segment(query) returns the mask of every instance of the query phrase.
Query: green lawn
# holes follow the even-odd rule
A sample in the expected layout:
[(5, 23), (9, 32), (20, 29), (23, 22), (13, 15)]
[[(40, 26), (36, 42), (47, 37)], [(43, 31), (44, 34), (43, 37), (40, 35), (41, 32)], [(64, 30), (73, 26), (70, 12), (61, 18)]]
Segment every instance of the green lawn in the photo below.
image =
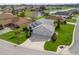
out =
[(71, 22), (76, 23), (77, 19), (75, 18), (73, 19), (67, 19), (67, 22)]
[[(27, 41), (28, 36), (27, 33), (17, 30), (15, 30), (10, 32), (9, 32), (2, 35), (0, 35), (0, 39), (2, 39), (16, 44), (22, 44), (26, 39)], [(19, 32), (18, 33), (16, 36), (15, 32)]]
[(73, 18), (71, 19), (67, 19), (67, 22), (71, 22), (76, 23), (77, 19), (77, 18), (79, 15), (79, 14), (74, 14), (74, 20)]
[(57, 40), (58, 41), (53, 42), (47, 41), (44, 46), (44, 49), (47, 50), (52, 51), (56, 51), (58, 46), (61, 45), (70, 45), (72, 41), (72, 37), (74, 28), (74, 25), (70, 25), (68, 24), (66, 25), (61, 25), (61, 28), (56, 30), (57, 33), (58, 31)]

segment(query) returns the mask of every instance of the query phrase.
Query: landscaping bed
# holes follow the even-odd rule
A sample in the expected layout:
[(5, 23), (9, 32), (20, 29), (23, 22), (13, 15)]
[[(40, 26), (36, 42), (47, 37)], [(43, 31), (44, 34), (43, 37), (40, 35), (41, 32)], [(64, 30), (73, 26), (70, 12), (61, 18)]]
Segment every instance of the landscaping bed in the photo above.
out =
[(11, 42), (15, 44), (19, 44), (17, 45), (21, 44), (28, 39), (29, 35), (28, 37), (28, 33), (21, 31), (19, 30), (21, 29), (16, 29), (18, 30), (11, 31), (7, 33), (0, 35), (0, 39), (1, 39)]
[(72, 41), (73, 32), (74, 28), (74, 25), (67, 24), (65, 25), (61, 25), (61, 28), (56, 30), (57, 33), (58, 31), (57, 40), (53, 42), (49, 41), (45, 42), (44, 49), (46, 50), (53, 51), (57, 51), (58, 46), (61, 45), (70, 45)]

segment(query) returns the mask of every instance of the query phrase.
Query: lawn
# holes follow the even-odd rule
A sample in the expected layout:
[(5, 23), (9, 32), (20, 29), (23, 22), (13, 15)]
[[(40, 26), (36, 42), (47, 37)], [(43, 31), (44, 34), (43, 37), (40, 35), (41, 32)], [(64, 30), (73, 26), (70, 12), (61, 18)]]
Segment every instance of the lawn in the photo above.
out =
[[(28, 36), (27, 33), (24, 32), (19, 30), (15, 30), (10, 32), (9, 32), (2, 35), (0, 35), (0, 39), (1, 39), (11, 42), (15, 44), (19, 44), (18, 45), (23, 43), (23, 42), (27, 40)], [(18, 34), (17, 35), (17, 33), (18, 33)]]
[(74, 28), (74, 25), (70, 25), (68, 24), (66, 25), (61, 25), (61, 28), (56, 30), (57, 33), (58, 31), (57, 39), (58, 40), (54, 42), (48, 41), (45, 43), (44, 48), (46, 50), (53, 51), (57, 51), (57, 47), (60, 45), (70, 45), (72, 41), (72, 37)]
[(75, 18), (73, 19), (67, 19), (67, 22), (71, 22), (76, 23), (77, 19)]
[(77, 18), (79, 15), (79, 14), (74, 14), (74, 17), (72, 18), (67, 19), (67, 22), (71, 22), (76, 23), (77, 19)]

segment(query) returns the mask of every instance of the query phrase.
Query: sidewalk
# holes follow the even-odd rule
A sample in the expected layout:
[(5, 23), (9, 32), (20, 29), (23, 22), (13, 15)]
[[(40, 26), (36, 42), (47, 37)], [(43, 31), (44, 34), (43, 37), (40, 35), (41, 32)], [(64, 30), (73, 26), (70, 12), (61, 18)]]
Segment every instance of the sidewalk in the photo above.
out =
[(76, 23), (71, 22), (67, 22), (67, 24), (70, 24), (75, 25)]

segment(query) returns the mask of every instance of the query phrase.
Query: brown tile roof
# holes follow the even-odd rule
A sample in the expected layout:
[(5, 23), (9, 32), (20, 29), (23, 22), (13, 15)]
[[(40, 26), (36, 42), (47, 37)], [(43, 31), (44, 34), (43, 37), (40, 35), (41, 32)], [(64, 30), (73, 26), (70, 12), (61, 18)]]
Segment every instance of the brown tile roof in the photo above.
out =
[(63, 20), (63, 17), (61, 16), (56, 16), (52, 15), (54, 16), (49, 16), (46, 18), (54, 19), (55, 20), (59, 20), (57, 19), (62, 20)]
[(3, 13), (5, 14), (0, 14), (0, 19), (8, 19), (16, 17), (18, 16), (16, 16), (11, 13)]
[(11, 13), (3, 13), (1, 14), (0, 15), (0, 24), (1, 24), (5, 25), (13, 22), (13, 20), (16, 20), (17, 16), (16, 16)]
[(33, 21), (29, 18), (23, 18), (21, 17), (18, 19), (19, 20), (14, 23), (18, 25), (20, 25), (18, 26), (25, 24), (27, 25)]

